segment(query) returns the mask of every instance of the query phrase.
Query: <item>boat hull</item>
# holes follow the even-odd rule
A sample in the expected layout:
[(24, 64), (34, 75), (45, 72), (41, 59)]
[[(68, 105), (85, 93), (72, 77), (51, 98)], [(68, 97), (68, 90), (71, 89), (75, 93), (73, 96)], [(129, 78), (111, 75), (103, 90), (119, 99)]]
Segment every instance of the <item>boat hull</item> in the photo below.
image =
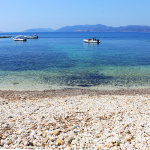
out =
[(90, 43), (95, 44), (99, 44), (101, 42), (99, 40), (93, 41), (95, 40), (88, 40), (84, 39), (84, 41), (83, 39), (84, 43)]
[(23, 36), (27, 39), (38, 39), (38, 37), (27, 36)]
[(16, 41), (28, 41), (25, 39), (17, 39), (13, 38), (15, 42)]
[(38, 38), (37, 34), (33, 34), (35, 35), (27, 36), (23, 36), (27, 39), (38, 39)]

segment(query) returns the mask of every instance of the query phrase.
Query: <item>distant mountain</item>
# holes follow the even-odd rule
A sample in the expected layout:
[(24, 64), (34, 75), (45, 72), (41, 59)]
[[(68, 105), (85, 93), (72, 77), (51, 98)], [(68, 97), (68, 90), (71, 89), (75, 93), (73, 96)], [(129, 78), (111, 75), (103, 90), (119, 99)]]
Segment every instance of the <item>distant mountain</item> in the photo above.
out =
[(134, 25), (127, 25), (129, 26), (124, 26), (116, 28), (118, 32), (150, 32), (150, 26), (146, 26)]
[(54, 30), (50, 28), (36, 28), (34, 29), (28, 29), (23, 32), (54, 32)]
[(123, 26), (117, 27), (108, 26), (100, 24), (96, 24), (98, 25), (80, 25), (70, 26), (66, 26), (56, 30), (54, 30), (50, 28), (42, 28), (30, 29), (23, 31), (26, 32), (150, 32), (150, 26), (146, 26), (134, 25)]
[(150, 26), (146, 26), (132, 25), (127, 26), (115, 27), (107, 26), (99, 24), (95, 25), (81, 25), (69, 26), (63, 27), (59, 29), (55, 30), (55, 32), (150, 32)]
[(105, 31), (107, 28), (107, 26), (99, 24), (97, 25), (81, 25), (69, 26), (63, 27), (57, 30), (54, 31), (56, 32), (98, 32)]

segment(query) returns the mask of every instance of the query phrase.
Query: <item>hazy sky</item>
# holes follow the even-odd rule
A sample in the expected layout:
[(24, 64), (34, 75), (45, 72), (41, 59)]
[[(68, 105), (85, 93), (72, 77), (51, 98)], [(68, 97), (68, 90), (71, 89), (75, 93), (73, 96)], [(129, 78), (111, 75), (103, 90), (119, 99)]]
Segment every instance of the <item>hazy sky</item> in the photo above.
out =
[(135, 25), (150, 25), (150, 0), (0, 0), (0, 31), (7, 32), (23, 31), (27, 29), (38, 28), (48, 28), (57, 29), (64, 26), (80, 25), (91, 24), (89, 25), (100, 24), (116, 27), (116, 26)]

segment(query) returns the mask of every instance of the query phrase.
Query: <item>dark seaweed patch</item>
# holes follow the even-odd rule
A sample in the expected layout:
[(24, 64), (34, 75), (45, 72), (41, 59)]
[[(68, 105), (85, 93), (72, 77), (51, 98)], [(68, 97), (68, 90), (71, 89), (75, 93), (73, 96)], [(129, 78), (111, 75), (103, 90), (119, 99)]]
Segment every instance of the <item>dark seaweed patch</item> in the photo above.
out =
[(44, 77), (42, 82), (43, 82), (47, 83), (51, 85), (55, 84), (59, 86), (79, 87), (87, 87), (103, 85), (108, 85), (112, 86), (121, 87), (125, 86), (126, 87), (130, 87), (134, 85), (140, 85), (142, 86), (145, 82), (149, 83), (150, 81), (150, 77), (147, 76), (143, 77), (129, 77), (123, 78), (125, 77), (120, 77), (106, 76), (102, 74), (92, 73), (83, 74), (81, 73), (82, 74), (67, 75), (56, 77)]
[(45, 77), (43, 78), (44, 82), (54, 84), (60, 85), (73, 86), (87, 87), (96, 86), (102, 84), (108, 84), (112, 79), (113, 81), (113, 77), (111, 76), (106, 76), (101, 74), (87, 73), (89, 74), (85, 74), (73, 75), (67, 76), (53, 77), (55, 78), (49, 77)]
[(91, 87), (93, 85), (78, 85), (76, 86), (85, 87)]

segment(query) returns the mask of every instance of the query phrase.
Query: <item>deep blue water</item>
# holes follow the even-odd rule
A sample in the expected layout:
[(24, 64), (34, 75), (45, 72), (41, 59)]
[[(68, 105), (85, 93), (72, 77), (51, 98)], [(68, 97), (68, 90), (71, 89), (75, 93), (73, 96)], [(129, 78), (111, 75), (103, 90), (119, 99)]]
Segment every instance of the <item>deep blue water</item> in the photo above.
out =
[[(146, 88), (150, 86), (150, 33), (37, 33), (40, 39), (28, 39), (27, 42), (15, 42), (12, 38), (4, 39), (0, 39), (0, 89), (10, 89), (33, 90), (39, 90), (59, 88), (86, 88), (109, 89), (134, 88)], [(93, 38), (94, 37), (98, 39), (102, 42), (99, 44), (87, 44), (83, 43), (83, 39)], [(18, 35), (30, 35), (35, 33), (0, 33), (0, 36), (7, 35), (17, 36)]]

